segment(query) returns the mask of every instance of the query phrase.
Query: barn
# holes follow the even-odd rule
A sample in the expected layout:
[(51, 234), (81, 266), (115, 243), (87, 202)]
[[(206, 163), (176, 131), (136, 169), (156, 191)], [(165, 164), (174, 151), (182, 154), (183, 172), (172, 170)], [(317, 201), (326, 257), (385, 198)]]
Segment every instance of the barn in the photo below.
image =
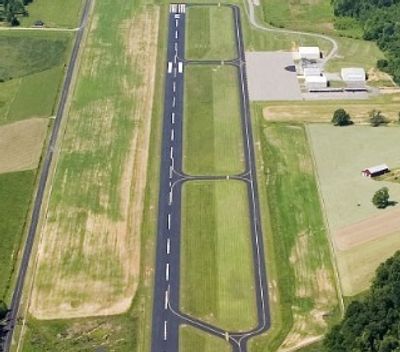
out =
[(380, 165), (379, 165), (367, 168), (363, 170), (362, 171), (362, 175), (368, 177), (374, 177), (379, 176), (386, 173), (390, 171), (387, 165), (386, 164), (382, 164)]
[(321, 53), (319, 47), (299, 47), (299, 55), (300, 59), (305, 60), (317, 60), (321, 58)]

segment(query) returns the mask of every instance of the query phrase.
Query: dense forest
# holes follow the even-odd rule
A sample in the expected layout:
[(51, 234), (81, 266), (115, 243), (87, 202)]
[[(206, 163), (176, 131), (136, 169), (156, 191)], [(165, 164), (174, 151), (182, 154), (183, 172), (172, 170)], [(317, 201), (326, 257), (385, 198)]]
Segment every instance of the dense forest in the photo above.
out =
[(0, 0), (0, 21), (6, 21), (10, 24), (14, 26), (20, 25), (19, 24), (18, 16), (27, 16), (28, 14), (27, 9), (26, 11), (25, 5), (29, 4), (33, 0)]
[(400, 352), (400, 250), (395, 255), (379, 266), (369, 291), (363, 299), (354, 301), (347, 308), (343, 321), (332, 329), (325, 338), (324, 345), (327, 351), (332, 352), (342, 352), (346, 351), (357, 352)]
[(364, 39), (376, 41), (379, 47), (385, 52), (387, 59), (379, 60), (377, 64), (378, 68), (392, 75), (396, 83), (400, 84), (400, 0), (331, 0), (334, 7), (334, 12), (335, 16), (342, 17), (346, 16), (355, 18), (363, 25), (364, 33)]

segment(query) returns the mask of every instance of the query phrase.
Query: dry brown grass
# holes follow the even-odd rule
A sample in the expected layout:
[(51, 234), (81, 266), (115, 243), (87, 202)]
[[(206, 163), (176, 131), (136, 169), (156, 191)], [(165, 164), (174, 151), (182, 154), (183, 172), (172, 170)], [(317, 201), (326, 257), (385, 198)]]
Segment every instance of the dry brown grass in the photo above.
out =
[(26, 120), (20, 121), (6, 125), (0, 126), (0, 173), (4, 173), (27, 170), (33, 169), (37, 167), (39, 162), (47, 132), (48, 123), (48, 119), (38, 118), (34, 118)]
[(364, 123), (368, 121), (369, 117), (369, 112), (374, 109), (380, 110), (390, 121), (398, 121), (400, 109), (400, 95), (394, 95), (386, 99), (382, 98), (378, 100), (353, 102), (349, 101), (328, 101), (313, 103), (292, 103), (267, 105), (263, 109), (263, 115), (266, 120), (281, 122), (285, 121), (302, 122), (330, 122), (332, 118), (334, 111), (339, 108), (344, 108), (351, 116), (353, 121), (357, 123)]
[[(104, 212), (96, 212), (62, 203), (52, 207), (52, 197), (38, 250), (38, 267), (31, 302), (30, 311), (38, 319), (54, 319), (101, 315), (120, 314), (128, 309), (138, 286), (140, 255), (140, 231), (142, 219), (145, 193), (155, 73), (159, 13), (157, 8), (153, 7), (142, 11), (131, 20), (122, 23), (118, 33), (124, 38), (125, 54), (124, 60), (133, 68), (135, 78), (121, 73), (121, 77), (114, 77), (126, 95), (133, 102), (129, 111), (123, 111), (134, 120), (134, 127), (128, 150), (119, 151), (126, 157), (118, 169), (118, 184), (116, 188), (119, 201), (119, 218), (115, 219)], [(112, 149), (116, 131), (115, 126), (120, 113), (117, 106), (119, 97), (110, 97), (101, 101), (97, 101), (77, 110), (72, 107), (61, 154), (98, 150), (102, 148)], [(83, 195), (94, 185), (107, 185), (112, 170), (98, 167), (78, 170)], [(86, 77), (101, 75), (97, 66), (102, 54), (95, 48), (91, 48), (91, 39), (89, 35), (88, 51), (84, 55), (81, 74)], [(84, 124), (83, 117), (93, 120), (89, 137), (78, 136), (67, 129), (79, 128), (80, 123)], [(99, 195), (100, 205), (106, 209), (111, 201), (108, 188), (103, 186)], [(67, 169), (62, 176), (61, 188), (66, 195), (71, 176)], [(77, 226), (76, 221), (84, 215), (83, 225)], [(97, 21), (94, 17), (92, 32), (96, 29)], [(105, 46), (103, 50), (112, 50)]]

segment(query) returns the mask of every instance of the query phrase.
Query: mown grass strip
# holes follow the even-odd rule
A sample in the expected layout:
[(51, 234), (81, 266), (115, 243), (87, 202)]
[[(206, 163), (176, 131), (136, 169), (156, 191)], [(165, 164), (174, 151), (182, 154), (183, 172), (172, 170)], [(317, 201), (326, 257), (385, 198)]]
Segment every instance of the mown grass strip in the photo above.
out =
[(217, 325), (222, 328), (229, 330), (248, 330), (255, 326), (256, 320), (255, 299), (249, 215), (246, 184), (236, 181), (217, 181), (201, 182), (196, 181), (185, 184), (183, 189), (182, 240), (182, 276), (181, 291), (182, 309), (187, 313), (193, 316)]
[(233, 59), (238, 56), (236, 49), (234, 33), (234, 22), (232, 9), (224, 6), (220, 7), (214, 6), (196, 6), (192, 7), (188, 7), (187, 16), (186, 47), (186, 59), (201, 60), (199, 59), (208, 60), (224, 60)]
[(188, 66), (186, 71), (185, 88), (184, 135), (184, 171), (190, 174), (227, 174), (240, 173), (244, 169), (243, 144), (240, 115), (240, 108), (237, 76), (236, 69), (230, 66)]
[(230, 345), (224, 340), (215, 336), (211, 335), (189, 326), (181, 326), (179, 334), (180, 334), (179, 343), (179, 351), (184, 352), (227, 352), (231, 351)]

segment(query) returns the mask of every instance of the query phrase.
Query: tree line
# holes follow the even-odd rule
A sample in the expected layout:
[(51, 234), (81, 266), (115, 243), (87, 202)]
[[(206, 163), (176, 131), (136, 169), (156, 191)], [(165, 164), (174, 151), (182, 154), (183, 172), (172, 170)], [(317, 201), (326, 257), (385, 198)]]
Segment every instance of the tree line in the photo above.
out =
[(0, 0), (0, 21), (6, 21), (13, 26), (19, 25), (18, 16), (28, 16), (28, 12), (25, 6), (32, 2), (34, 0)]
[(378, 60), (377, 65), (379, 69), (392, 75), (395, 82), (400, 84), (400, 25), (399, 21), (400, 15), (400, 0), (331, 0), (334, 10), (335, 16), (342, 17), (351, 17), (356, 19), (363, 25), (363, 39), (375, 41), (381, 50), (385, 52), (387, 58)]
[(352, 302), (347, 308), (342, 322), (332, 328), (325, 338), (324, 343), (324, 349), (329, 352), (342, 352), (346, 351), (357, 352), (400, 352), (400, 250), (395, 255), (387, 260), (378, 267), (370, 289), (364, 298)]

